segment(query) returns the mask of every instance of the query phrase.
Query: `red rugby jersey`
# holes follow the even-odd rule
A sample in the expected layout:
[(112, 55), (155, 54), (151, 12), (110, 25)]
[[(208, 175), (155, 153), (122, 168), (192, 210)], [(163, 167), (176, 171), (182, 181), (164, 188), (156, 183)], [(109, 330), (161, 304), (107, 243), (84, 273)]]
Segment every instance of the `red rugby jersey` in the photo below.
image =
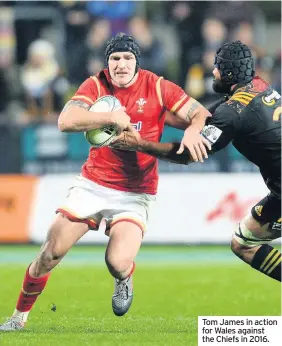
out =
[[(164, 114), (166, 109), (175, 112), (181, 108), (190, 98), (179, 86), (156, 75), (150, 71), (139, 69), (139, 74), (135, 83), (127, 88), (120, 88), (113, 86), (107, 70), (104, 71), (108, 85), (98, 75), (88, 78), (79, 88), (71, 100), (80, 100), (92, 105), (99, 97), (111, 94), (117, 98), (126, 109), (126, 113), (130, 116), (131, 122), (140, 133), (141, 137), (147, 140), (158, 142), (161, 138), (164, 126), (165, 117)], [(114, 149), (107, 147), (97, 149), (90, 148), (88, 159), (82, 168), (82, 175), (87, 178), (103, 186), (118, 190), (139, 193), (156, 194), (158, 182), (158, 170), (157, 159), (146, 154), (142, 153)]]

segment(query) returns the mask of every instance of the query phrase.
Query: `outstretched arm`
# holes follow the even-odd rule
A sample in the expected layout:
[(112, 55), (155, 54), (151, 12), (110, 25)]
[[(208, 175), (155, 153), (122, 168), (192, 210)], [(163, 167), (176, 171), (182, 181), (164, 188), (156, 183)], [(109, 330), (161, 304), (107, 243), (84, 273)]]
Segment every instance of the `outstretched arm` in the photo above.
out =
[(182, 164), (187, 164), (194, 161), (186, 148), (182, 154), (177, 154), (180, 143), (164, 143), (154, 142), (148, 141), (140, 137), (140, 135), (135, 129), (131, 132), (127, 131), (122, 132), (113, 143), (109, 146), (114, 149), (120, 149), (125, 150), (142, 152), (157, 158), (175, 163)]
[[(123, 131), (110, 146), (113, 148), (125, 150), (142, 152), (157, 158), (179, 164), (188, 164), (195, 161), (188, 148), (185, 146), (180, 154), (179, 149), (181, 143), (177, 142), (161, 143), (148, 141), (140, 137), (140, 135), (135, 129), (131, 132)], [(179, 129), (186, 130), (191, 123), (191, 119), (186, 117), (187, 113), (192, 114), (198, 106), (198, 101), (191, 99), (181, 108), (180, 113), (182, 117), (177, 116), (169, 111), (166, 111), (165, 116), (165, 125)], [(200, 140), (209, 144), (203, 136)]]
[(179, 150), (180, 143), (167, 143), (151, 142), (143, 140), (141, 140), (139, 145), (137, 149), (137, 151), (142, 152), (163, 160), (179, 164), (183, 164), (187, 165), (192, 162), (194, 162), (193, 158), (191, 157), (190, 153), (186, 147), (182, 154), (177, 154), (178, 148)]
[(178, 117), (174, 114), (169, 111), (166, 111), (165, 114), (165, 125), (169, 126), (170, 127), (182, 130), (186, 130), (189, 125), (189, 122), (186, 120), (182, 119)]

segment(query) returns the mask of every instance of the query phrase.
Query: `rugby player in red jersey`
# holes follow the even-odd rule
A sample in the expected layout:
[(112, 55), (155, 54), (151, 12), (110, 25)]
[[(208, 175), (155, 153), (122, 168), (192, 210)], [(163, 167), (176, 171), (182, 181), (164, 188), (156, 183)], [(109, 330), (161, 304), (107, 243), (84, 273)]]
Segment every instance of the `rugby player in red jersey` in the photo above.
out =
[[(11, 331), (23, 328), (34, 303), (43, 290), (50, 276), (50, 272), (61, 260), (75, 243), (90, 230), (97, 230), (103, 217), (106, 221), (106, 233), (109, 237), (105, 258), (107, 266), (115, 281), (115, 289), (112, 299), (113, 312), (118, 316), (124, 315), (131, 306), (133, 295), (132, 275), (135, 267), (134, 259), (138, 253), (146, 227), (149, 209), (156, 196), (158, 182), (157, 159), (146, 154), (126, 151), (107, 147), (96, 149), (91, 147), (88, 158), (74, 184), (71, 188), (64, 204), (58, 208), (57, 215), (38, 256), (27, 269), (14, 314), (0, 328), (0, 330)], [(210, 114), (201, 104), (189, 96), (175, 84), (139, 67), (140, 53), (138, 45), (131, 36), (119, 33), (108, 42), (105, 52), (106, 68), (95, 76), (89, 78), (81, 85), (76, 93), (66, 105), (59, 116), (58, 125), (60, 130), (66, 132), (81, 132), (107, 125), (113, 124), (121, 130), (133, 131), (132, 126), (147, 140), (157, 142), (161, 139), (167, 109), (181, 120), (188, 120), (190, 125), (185, 132), (181, 145), (180, 151), (187, 147), (195, 161), (203, 161), (203, 157), (207, 157), (206, 145), (210, 149), (210, 143), (199, 134)], [(114, 95), (125, 108), (112, 112), (89, 112), (89, 108), (98, 98), (105, 95)]]

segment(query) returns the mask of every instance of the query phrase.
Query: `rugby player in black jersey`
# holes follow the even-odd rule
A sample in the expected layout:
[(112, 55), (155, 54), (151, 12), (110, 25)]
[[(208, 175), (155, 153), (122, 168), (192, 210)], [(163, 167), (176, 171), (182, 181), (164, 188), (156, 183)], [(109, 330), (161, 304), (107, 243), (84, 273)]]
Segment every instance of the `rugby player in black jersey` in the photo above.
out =
[[(259, 167), (262, 176), (269, 190), (269, 194), (253, 207), (250, 214), (245, 217), (238, 225), (231, 242), (231, 249), (236, 255), (255, 269), (276, 280), (281, 281), (281, 252), (268, 243), (274, 239), (281, 237), (281, 97), (266, 81), (255, 75), (254, 61), (250, 48), (239, 41), (227, 43), (220, 47), (215, 55), (215, 67), (213, 71), (214, 79), (213, 85), (214, 91), (225, 95), (209, 109), (213, 116), (207, 120), (206, 125), (201, 132), (209, 141), (212, 147), (211, 154), (223, 149), (231, 142), (236, 149), (244, 156)], [(195, 160), (189, 152), (180, 143), (155, 143), (141, 139), (139, 133), (123, 132), (114, 145), (122, 149), (140, 151), (159, 158), (177, 163), (188, 164)], [(173, 114), (167, 113), (166, 124), (185, 129), (188, 123), (181, 123)]]

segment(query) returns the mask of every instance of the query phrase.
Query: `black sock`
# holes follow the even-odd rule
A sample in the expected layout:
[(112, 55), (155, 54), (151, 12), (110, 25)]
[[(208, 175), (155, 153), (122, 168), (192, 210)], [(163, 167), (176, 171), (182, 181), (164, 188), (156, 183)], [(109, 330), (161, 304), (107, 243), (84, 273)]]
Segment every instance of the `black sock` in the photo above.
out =
[(251, 264), (251, 266), (255, 269), (272, 278), (281, 282), (281, 252), (278, 250), (266, 244), (263, 244), (255, 254)]

